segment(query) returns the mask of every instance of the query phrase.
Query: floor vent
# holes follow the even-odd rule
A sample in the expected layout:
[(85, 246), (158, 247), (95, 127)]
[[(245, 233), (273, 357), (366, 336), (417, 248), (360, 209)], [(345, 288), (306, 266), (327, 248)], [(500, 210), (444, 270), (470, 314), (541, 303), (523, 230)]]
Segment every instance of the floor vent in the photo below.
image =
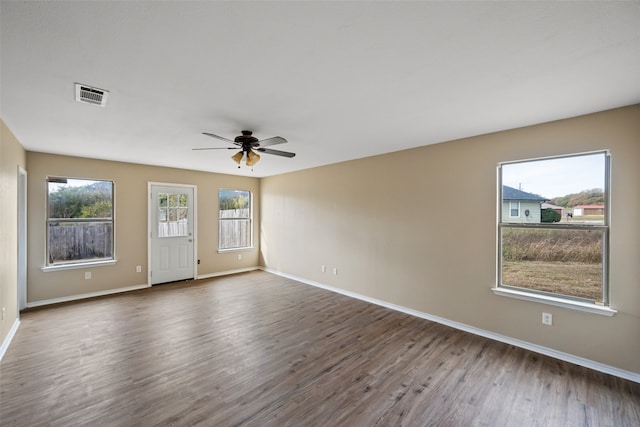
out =
[(104, 107), (106, 104), (109, 92), (105, 90), (77, 83), (75, 85), (76, 101)]

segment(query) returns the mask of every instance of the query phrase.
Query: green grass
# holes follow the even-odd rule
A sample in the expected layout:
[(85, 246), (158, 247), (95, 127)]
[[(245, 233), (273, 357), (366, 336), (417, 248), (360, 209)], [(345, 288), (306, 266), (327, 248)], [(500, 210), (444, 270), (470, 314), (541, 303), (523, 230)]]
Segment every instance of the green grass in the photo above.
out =
[(602, 233), (596, 230), (589, 231), (581, 230), (503, 228), (503, 243), (502, 284), (599, 301), (602, 301)]
[(503, 284), (527, 289), (531, 289), (598, 301), (602, 301), (602, 264), (596, 264), (553, 262), (522, 261), (516, 262), (503, 262), (502, 277)]

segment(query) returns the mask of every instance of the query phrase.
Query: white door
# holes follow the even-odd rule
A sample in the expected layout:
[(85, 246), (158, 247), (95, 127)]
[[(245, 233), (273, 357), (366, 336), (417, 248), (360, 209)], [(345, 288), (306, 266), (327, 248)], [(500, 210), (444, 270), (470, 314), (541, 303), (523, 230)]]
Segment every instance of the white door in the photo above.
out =
[(165, 184), (150, 184), (149, 234), (150, 238), (150, 284), (156, 284), (195, 278), (194, 249), (194, 186), (188, 186)]

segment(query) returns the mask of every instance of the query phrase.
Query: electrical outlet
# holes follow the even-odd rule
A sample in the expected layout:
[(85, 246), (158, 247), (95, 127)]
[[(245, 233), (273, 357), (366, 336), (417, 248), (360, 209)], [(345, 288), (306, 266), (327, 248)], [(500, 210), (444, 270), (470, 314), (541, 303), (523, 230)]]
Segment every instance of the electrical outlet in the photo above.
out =
[(92, 278), (92, 276), (91, 272), (85, 272), (85, 275), (84, 273), (85, 280), (88, 280)]
[(321, 270), (324, 274), (326, 271), (326, 265), (322, 265), (321, 268)]
[(333, 275), (337, 275), (338, 274), (338, 270), (337, 267), (334, 267), (333, 270)]
[(2, 319), (0, 320), (4, 320), (5, 316), (5, 309), (6, 308), (2, 307), (2, 313), (1, 317)]
[(237, 255), (237, 259), (238, 261), (242, 260), (242, 255), (240, 254)]
[(552, 325), (552, 314), (543, 312), (542, 315), (542, 323), (546, 325)]
[(136, 266), (136, 272), (138, 273), (142, 272), (142, 270), (141, 266), (137, 265), (139, 266)]

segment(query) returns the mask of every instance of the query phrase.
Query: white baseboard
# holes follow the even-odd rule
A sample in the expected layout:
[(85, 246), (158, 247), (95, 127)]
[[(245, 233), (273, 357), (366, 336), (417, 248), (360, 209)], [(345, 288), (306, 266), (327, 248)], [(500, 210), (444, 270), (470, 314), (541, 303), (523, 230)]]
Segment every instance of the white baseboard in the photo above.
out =
[[(147, 284), (141, 284), (132, 286), (107, 290), (64, 297), (38, 301), (28, 302), (26, 306), (28, 308), (32, 308), (41, 306), (54, 304), (102, 296), (141, 289), (151, 287)], [(251, 267), (208, 274), (198, 276), (197, 279), (203, 279), (227, 275), (251, 271), (260, 269), (260, 267), (254, 266), (256, 267)]]
[(132, 286), (101, 291), (70, 296), (51, 299), (31, 302), (27, 302), (27, 308), (31, 308), (41, 306), (66, 302), (108, 295), (147, 288), (150, 286), (147, 284), (141, 284)]
[(18, 329), (20, 323), (20, 319), (16, 318), (6, 338), (3, 341), (1, 346), (0, 344), (0, 361), (1, 361), (9, 346)]
[(263, 267), (264, 271), (300, 282), (306, 284), (324, 289), (407, 314), (428, 320), (470, 333), (525, 349), (571, 363), (628, 380), (638, 383), (640, 383), (640, 374), (624, 370), (598, 362), (527, 342), (523, 341), (447, 319), (394, 304), (349, 291), (327, 285), (271, 269)]
[(204, 279), (222, 276), (240, 273), (258, 270), (259, 269), (261, 269), (261, 267), (255, 266), (254, 267), (240, 268), (242, 269), (229, 270), (221, 272), (211, 273), (197, 276), (197, 279)]

